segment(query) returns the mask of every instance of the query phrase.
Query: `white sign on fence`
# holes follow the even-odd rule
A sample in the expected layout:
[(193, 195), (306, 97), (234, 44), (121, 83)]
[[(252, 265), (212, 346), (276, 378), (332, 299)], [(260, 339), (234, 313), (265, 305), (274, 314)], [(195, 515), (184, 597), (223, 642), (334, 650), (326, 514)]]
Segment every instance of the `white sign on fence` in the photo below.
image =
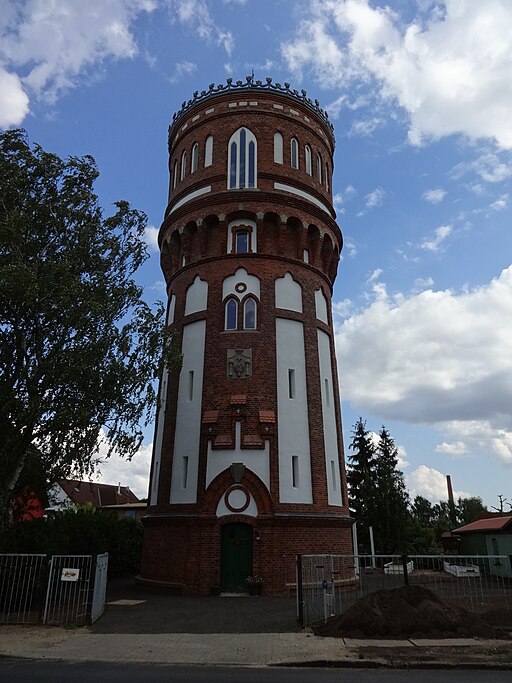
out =
[(75, 568), (63, 568), (61, 574), (61, 581), (77, 581), (79, 577), (79, 569)]

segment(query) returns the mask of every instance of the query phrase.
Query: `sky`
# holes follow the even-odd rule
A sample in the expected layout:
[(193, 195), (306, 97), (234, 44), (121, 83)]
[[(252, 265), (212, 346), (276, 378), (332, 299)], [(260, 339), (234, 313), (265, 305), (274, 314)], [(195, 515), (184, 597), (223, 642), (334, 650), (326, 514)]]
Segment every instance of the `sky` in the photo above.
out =
[[(333, 293), (333, 303), (346, 453), (355, 421), (361, 415), (372, 432), (386, 425), (399, 447), (401, 465), (411, 496), (421, 494), (433, 502), (446, 498), (445, 474), (451, 475), (456, 496), (480, 496), (489, 507), (498, 505), (498, 493), (512, 499), (512, 1), (503, 0), (241, 0), (0, 0), (0, 128), (25, 127), (32, 141), (62, 156), (92, 154), (101, 172), (96, 188), (106, 214), (113, 212), (112, 202), (123, 198), (148, 215), (147, 241), (150, 257), (138, 275), (148, 302), (166, 297), (155, 241), (168, 198), (167, 128), (175, 111), (198, 90), (249, 74), (306, 89), (328, 112), (337, 136), (332, 194), (345, 244)], [(140, 497), (146, 496), (153, 433), (149, 428), (143, 449), (130, 463), (116, 458), (101, 465), (101, 481), (126, 484)]]

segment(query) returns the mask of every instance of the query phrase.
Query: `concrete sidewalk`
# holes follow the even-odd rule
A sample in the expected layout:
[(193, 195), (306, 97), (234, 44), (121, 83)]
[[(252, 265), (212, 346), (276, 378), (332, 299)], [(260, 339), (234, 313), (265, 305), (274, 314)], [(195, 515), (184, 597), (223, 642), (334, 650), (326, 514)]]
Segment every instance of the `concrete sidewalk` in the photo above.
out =
[(133, 662), (198, 665), (293, 666), (393, 667), (494, 668), (512, 669), (512, 643), (508, 641), (481, 641), (474, 639), (421, 640), (359, 640), (316, 637), (308, 633), (196, 634), (177, 633), (155, 634), (116, 634), (94, 633), (88, 628), (69, 630), (56, 627), (32, 627), (2, 626), (0, 630), (0, 656), (5, 656), (72, 661)]
[(512, 641), (484, 641), (473, 639), (429, 640), (361, 640), (317, 637), (308, 632), (297, 630), (294, 598), (207, 597), (179, 596), (150, 592), (127, 580), (109, 582), (106, 612), (93, 626), (73, 629), (35, 626), (0, 626), (0, 656), (75, 661), (132, 662), (191, 665), (294, 666), (364, 666), (395, 667), (512, 668)]

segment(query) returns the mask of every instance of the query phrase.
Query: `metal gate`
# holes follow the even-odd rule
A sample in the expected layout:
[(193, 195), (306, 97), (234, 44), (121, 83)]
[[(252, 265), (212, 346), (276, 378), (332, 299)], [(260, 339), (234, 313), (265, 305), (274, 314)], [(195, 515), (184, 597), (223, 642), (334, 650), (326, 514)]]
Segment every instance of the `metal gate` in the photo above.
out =
[(0, 554), (0, 624), (60, 624), (82, 625), (96, 621), (104, 612), (108, 565), (108, 554), (96, 555), (58, 555), (50, 557), (43, 554)]

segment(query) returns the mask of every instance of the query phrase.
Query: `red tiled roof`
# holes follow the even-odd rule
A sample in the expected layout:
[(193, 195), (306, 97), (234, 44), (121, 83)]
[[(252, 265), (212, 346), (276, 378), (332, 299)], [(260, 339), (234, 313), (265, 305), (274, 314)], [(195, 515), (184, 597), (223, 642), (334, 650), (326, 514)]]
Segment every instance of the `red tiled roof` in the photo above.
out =
[(215, 423), (217, 420), (219, 411), (217, 410), (208, 410), (204, 412), (202, 422), (205, 423)]
[(496, 517), (476, 520), (464, 526), (454, 530), (452, 533), (463, 533), (483, 531), (497, 531), (505, 529), (510, 524), (512, 524), (512, 516), (503, 516), (501, 517)]
[(263, 444), (263, 442), (259, 434), (248, 434), (244, 436), (243, 441), (243, 445), (247, 447), (255, 446), (260, 448)]
[(275, 423), (275, 412), (272, 410), (260, 410), (259, 413), (259, 421), (262, 423)]
[(105, 505), (113, 505), (127, 503), (134, 503), (139, 501), (138, 497), (126, 486), (121, 486), (75, 480), (59, 480), (58, 483), (73, 503), (80, 505), (90, 503), (97, 508)]

